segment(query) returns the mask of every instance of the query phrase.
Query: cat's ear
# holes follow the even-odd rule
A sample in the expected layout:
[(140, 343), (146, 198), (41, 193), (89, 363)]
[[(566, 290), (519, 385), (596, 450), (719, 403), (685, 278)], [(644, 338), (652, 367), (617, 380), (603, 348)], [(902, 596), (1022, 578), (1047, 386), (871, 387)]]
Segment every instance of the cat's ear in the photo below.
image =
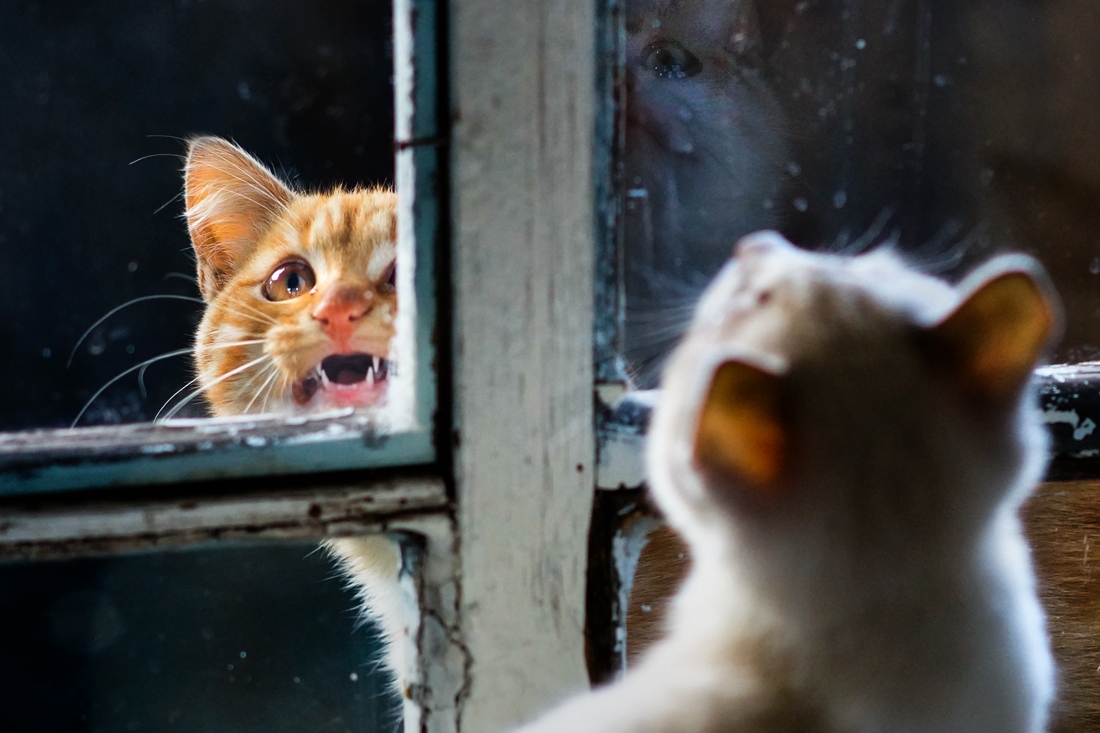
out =
[(978, 270), (959, 287), (963, 295), (960, 305), (927, 331), (933, 357), (945, 365), (949, 376), (966, 398), (986, 403), (1002, 402), (1015, 396), (1024, 385), (1055, 334), (1060, 330), (1061, 312), (1042, 268), (1033, 259), (1023, 256), (1006, 256), (994, 260)]
[(263, 231), (284, 208), (292, 195), (286, 185), (254, 158), (234, 144), (218, 137), (200, 137), (190, 140), (184, 172), (186, 217), (193, 247), (197, 256), (199, 286), (204, 298), (209, 301), (221, 289), (243, 259), (253, 248)]
[(790, 445), (790, 426), (785, 404), (785, 382), (782, 367), (771, 367), (739, 359), (728, 359), (720, 362), (714, 370), (702, 400), (694, 438), (693, 455), (697, 467), (731, 478), (740, 486), (763, 497), (775, 494), (789, 459)]

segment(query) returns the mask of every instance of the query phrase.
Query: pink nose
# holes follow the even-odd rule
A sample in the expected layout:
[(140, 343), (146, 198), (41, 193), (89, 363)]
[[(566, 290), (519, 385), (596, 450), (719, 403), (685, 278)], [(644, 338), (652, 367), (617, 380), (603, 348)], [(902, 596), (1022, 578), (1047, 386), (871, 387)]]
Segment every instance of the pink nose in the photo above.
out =
[(335, 340), (340, 341), (348, 339), (353, 333), (356, 321), (370, 311), (374, 294), (365, 289), (347, 286), (342, 286), (328, 290), (313, 313), (313, 318), (320, 323), (325, 333)]

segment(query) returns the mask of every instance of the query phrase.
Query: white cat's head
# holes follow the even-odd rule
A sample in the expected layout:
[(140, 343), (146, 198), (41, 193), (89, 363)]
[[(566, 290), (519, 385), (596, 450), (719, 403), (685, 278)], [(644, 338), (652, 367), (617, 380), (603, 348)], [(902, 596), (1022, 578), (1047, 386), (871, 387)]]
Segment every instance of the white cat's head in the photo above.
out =
[(696, 548), (696, 557), (736, 558), (735, 566), (797, 594), (892, 583), (899, 568), (932, 569), (964, 552), (977, 552), (984, 529), (999, 508), (1014, 510), (1045, 466), (1045, 438), (1027, 382), (1058, 327), (1061, 316), (1039, 264), (1024, 256), (996, 257), (956, 287), (907, 267), (895, 254), (882, 250), (854, 258), (800, 251), (774, 233), (746, 237), (702, 298), (686, 337), (671, 359), (651, 430), (648, 458), (653, 492), (671, 521)]

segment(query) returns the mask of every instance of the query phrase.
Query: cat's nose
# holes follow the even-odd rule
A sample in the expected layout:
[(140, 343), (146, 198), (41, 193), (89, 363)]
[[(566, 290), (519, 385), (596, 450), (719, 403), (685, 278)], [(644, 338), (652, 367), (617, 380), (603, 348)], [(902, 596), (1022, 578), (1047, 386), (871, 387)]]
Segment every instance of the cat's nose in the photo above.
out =
[(311, 316), (320, 324), (325, 333), (335, 340), (341, 340), (350, 337), (355, 327), (355, 322), (367, 313), (372, 307), (373, 293), (364, 288), (350, 287), (332, 288), (325, 294)]

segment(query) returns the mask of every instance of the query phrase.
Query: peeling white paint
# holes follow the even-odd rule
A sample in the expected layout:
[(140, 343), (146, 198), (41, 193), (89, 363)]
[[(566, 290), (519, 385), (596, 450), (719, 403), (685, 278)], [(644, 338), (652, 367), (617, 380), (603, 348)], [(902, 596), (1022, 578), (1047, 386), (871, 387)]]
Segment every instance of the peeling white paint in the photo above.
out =
[(1080, 418), (1075, 410), (1062, 411), (1058, 410), (1046, 410), (1042, 414), (1043, 421), (1049, 424), (1058, 423), (1066, 423), (1076, 428), (1080, 422)]
[(661, 525), (660, 519), (645, 517), (630, 524), (625, 533), (619, 530), (612, 539), (612, 553), (619, 583), (618, 602), (620, 613), (615, 631), (615, 650), (620, 656), (619, 675), (626, 671), (627, 665), (627, 630), (625, 617), (640, 556), (648, 542), (650, 533)]
[(1079, 441), (1083, 439), (1094, 432), (1096, 428), (1096, 423), (1090, 418), (1085, 418), (1075, 430), (1073, 435), (1074, 439)]
[(602, 489), (610, 490), (639, 487), (645, 483), (644, 446), (644, 435), (615, 431), (605, 435), (599, 451), (597, 469), (597, 486)]

